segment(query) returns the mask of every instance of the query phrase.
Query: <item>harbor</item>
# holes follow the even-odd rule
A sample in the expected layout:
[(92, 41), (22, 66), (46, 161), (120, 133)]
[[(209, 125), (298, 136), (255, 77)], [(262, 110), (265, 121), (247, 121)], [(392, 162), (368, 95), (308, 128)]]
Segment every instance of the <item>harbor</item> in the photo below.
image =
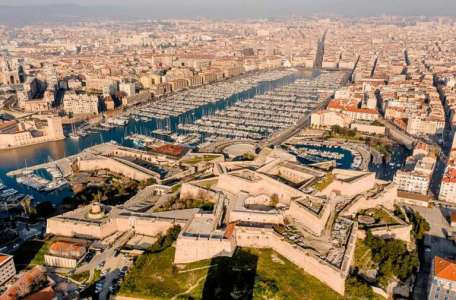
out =
[[(179, 124), (191, 123), (203, 117), (228, 108), (236, 103), (268, 92), (273, 89), (292, 83), (298, 79), (312, 76), (311, 72), (303, 74), (294, 69), (283, 70), (263, 72), (243, 78), (189, 90), (178, 93), (153, 102), (140, 105), (126, 111), (115, 118), (106, 118), (99, 124), (92, 124), (84, 123), (66, 128), (68, 138), (62, 141), (52, 142), (7, 151), (0, 151), (0, 178), (6, 187), (16, 189), (18, 193), (31, 195), (36, 201), (50, 201), (58, 205), (64, 198), (72, 195), (72, 191), (62, 181), (51, 184), (47, 192), (43, 190), (51, 183), (52, 178), (47, 178), (40, 176), (35, 171), (55, 166), (54, 160), (62, 162), (61, 158), (77, 154), (85, 149), (111, 140), (123, 145), (133, 147), (141, 147), (148, 143), (161, 140), (190, 145), (196, 145), (208, 139), (200, 134), (184, 134), (178, 131)], [(22, 174), (14, 174), (7, 177), (7, 173), (25, 168), (32, 171), (33, 175), (25, 176), (25, 181), (17, 182), (16, 175), (22, 178)], [(161, 115), (152, 113), (153, 109), (163, 107)], [(64, 178), (66, 169), (69, 165), (59, 166)], [(203, 102), (196, 99), (205, 99)], [(199, 97), (206, 94), (205, 98)]]
[(335, 161), (337, 166), (337, 167), (347, 169), (365, 169), (365, 161), (369, 161), (368, 157), (364, 159), (358, 151), (349, 146), (339, 145), (322, 142), (310, 141), (308, 142), (303, 142), (299, 144), (291, 145), (287, 145), (286, 147), (290, 153), (296, 155), (299, 161), (304, 164), (311, 164), (329, 161)]
[[(310, 113), (321, 105), (344, 81), (346, 76), (345, 72), (324, 72), (316, 75), (302, 74), (293, 69), (262, 73), (249, 77), (184, 91), (156, 101), (136, 106), (115, 117), (104, 118), (100, 124), (82, 124), (66, 129), (69, 137), (62, 141), (42, 144), (6, 152), (0, 152), (0, 178), (6, 187), (14, 189), (20, 194), (29, 195), (38, 201), (50, 201), (57, 205), (63, 198), (73, 195), (66, 181), (71, 166), (68, 159), (60, 159), (75, 155), (90, 147), (111, 141), (130, 147), (146, 149), (158, 143), (171, 143), (180, 144), (191, 148), (202, 147), (208, 143), (226, 139), (244, 140), (254, 142), (258, 142), (272, 136), (305, 120)], [(311, 164), (335, 159), (338, 167), (368, 170), (370, 157), (368, 150), (343, 145), (336, 150), (325, 148), (332, 145), (324, 145), (317, 149), (307, 144), (305, 148), (300, 148), (296, 154), (303, 164)]]
[(179, 131), (186, 133), (198, 133), (206, 137), (214, 137), (261, 140), (270, 136), (277, 131), (293, 126), (319, 106), (320, 102), (326, 99), (327, 94), (332, 94), (341, 84), (344, 73), (334, 72), (332, 73), (323, 73), (315, 78), (309, 79), (298, 79), (293, 83), (276, 88), (270, 91), (245, 100), (241, 101), (226, 109), (218, 111), (211, 115), (202, 117), (193, 123), (181, 123), (178, 127)]

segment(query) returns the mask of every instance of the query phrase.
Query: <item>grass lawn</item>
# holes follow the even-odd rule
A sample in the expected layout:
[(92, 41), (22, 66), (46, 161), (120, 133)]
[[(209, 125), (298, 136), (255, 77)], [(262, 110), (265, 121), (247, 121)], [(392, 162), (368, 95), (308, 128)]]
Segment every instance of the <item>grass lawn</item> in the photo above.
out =
[(72, 275), (71, 278), (76, 281), (82, 283), (86, 282), (89, 278), (90, 276), (90, 272), (88, 271)]
[(398, 224), (398, 221), (396, 220), (390, 215), (385, 211), (382, 209), (375, 208), (371, 209), (365, 210), (360, 213), (363, 215), (372, 216), (376, 221), (376, 223), (372, 225), (366, 227), (374, 227), (378, 225), (386, 225), (384, 224), (393, 225)]
[(90, 272), (88, 271), (77, 274), (72, 275), (71, 277), (72, 279), (81, 283), (91, 284), (97, 281), (101, 276), (101, 270), (96, 269), (95, 271), (94, 269), (94, 274), (92, 279), (90, 282), (86, 282), (89, 280), (90, 276)]
[(193, 165), (204, 161), (210, 161), (220, 157), (219, 155), (204, 155), (200, 156), (195, 156), (188, 159), (182, 161), (182, 163)]
[(216, 184), (217, 184), (218, 180), (219, 179), (214, 179), (210, 180), (207, 180), (200, 183), (199, 182), (199, 186), (203, 187), (207, 189), (209, 189)]
[(122, 285), (119, 294), (125, 296), (138, 297), (150, 299), (170, 299), (177, 295), (176, 299), (229, 299), (233, 298), (242, 299), (288, 299), (293, 300), (310, 299), (345, 299), (318, 280), (300, 269), (283, 257), (269, 249), (256, 249), (246, 248), (238, 249), (233, 258), (216, 258), (189, 264), (184, 267), (173, 267), (172, 263), (174, 256), (174, 248), (170, 247), (161, 252), (152, 254), (146, 254), (140, 257)]
[(375, 267), (375, 263), (372, 260), (372, 254), (370, 248), (366, 246), (362, 240), (357, 240), (356, 244), (354, 260), (354, 267), (358, 267), (361, 270), (367, 270), (371, 269)]
[(313, 185), (312, 187), (318, 191), (322, 191), (332, 183), (334, 179), (334, 175), (332, 174), (327, 174), (320, 180), (314, 184)]
[[(314, 277), (306, 273), (288, 260), (270, 249), (247, 249), (253, 254), (258, 255), (257, 276), (254, 288), (253, 299), (270, 299), (270, 295), (275, 299), (344, 299), (339, 295), (324, 284)], [(261, 282), (273, 281), (279, 290), (275, 294), (267, 293), (267, 287), (266, 290)]]
[(185, 268), (179, 269), (173, 266), (175, 248), (170, 247), (158, 253), (146, 254), (140, 256), (122, 284), (120, 290), (119, 294), (124, 296), (139, 297), (151, 299), (169, 299), (178, 294), (184, 292), (198, 282), (199, 278), (205, 278), (208, 272), (208, 268), (199, 269), (188, 272), (183, 271), (206, 266), (209, 266), (210, 261), (204, 261), (188, 264)]
[(16, 265), (16, 269), (21, 270), (30, 268), (36, 265), (44, 265), (44, 256), (48, 251), (49, 247), (52, 242), (51, 240), (45, 241), (30, 240), (23, 243), (14, 253), (14, 260)]

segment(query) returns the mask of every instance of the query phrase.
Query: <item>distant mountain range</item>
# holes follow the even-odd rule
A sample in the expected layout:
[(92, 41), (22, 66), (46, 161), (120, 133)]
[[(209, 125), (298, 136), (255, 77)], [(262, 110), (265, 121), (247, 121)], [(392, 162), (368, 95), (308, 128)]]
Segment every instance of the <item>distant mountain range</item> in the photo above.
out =
[(80, 21), (86, 19), (91, 19), (115, 17), (126, 17), (126, 16), (122, 7), (106, 6), (83, 6), (70, 4), (56, 5), (32, 5), (16, 6), (0, 5), (0, 23), (12, 25), (23, 25), (46, 22), (65, 22)]
[(117, 1), (112, 5), (106, 0), (90, 0), (94, 3), (104, 3), (100, 5), (88, 5), (88, 0), (81, 3), (85, 5), (72, 4), (36, 5), (0, 5), (0, 24), (21, 25), (46, 22), (67, 22), (98, 19), (122, 19), (127, 20), (141, 19), (190, 18), (200, 17), (211, 18), (222, 18), (226, 19), (235, 18), (243, 19), (248, 18), (258, 18), (288, 16), (293, 15), (299, 16), (317, 14), (333, 14), (351, 16), (396, 15), (422, 15), (426, 16), (445, 15), (456, 15), (456, 0), (343, 0), (141, 0), (141, 4), (132, 4), (129, 0)]

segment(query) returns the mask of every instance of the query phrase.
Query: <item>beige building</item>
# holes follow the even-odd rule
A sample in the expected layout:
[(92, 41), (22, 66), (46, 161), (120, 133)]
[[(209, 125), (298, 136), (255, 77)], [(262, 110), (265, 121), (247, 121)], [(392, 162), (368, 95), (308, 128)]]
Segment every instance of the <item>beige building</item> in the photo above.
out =
[(333, 111), (318, 111), (311, 114), (311, 127), (317, 128), (324, 127), (338, 126), (343, 127), (348, 127), (350, 124), (352, 120), (348, 117), (341, 113)]
[(397, 171), (394, 177), (394, 182), (398, 185), (398, 189), (402, 191), (424, 195), (427, 195), (432, 175), (434, 171), (436, 163), (436, 159), (435, 156), (429, 153), (429, 146), (421, 143), (416, 146), (412, 156), (408, 157), (405, 165), (402, 169)]
[(63, 101), (63, 108), (66, 113), (81, 114), (98, 114), (99, 110), (98, 108), (99, 102), (98, 96), (94, 95), (80, 94), (73, 92), (66, 92)]
[(80, 260), (86, 252), (86, 247), (81, 243), (69, 241), (55, 241), (50, 245), (48, 253), (44, 255), (45, 264), (48, 266), (62, 268), (75, 268)]
[(36, 144), (64, 139), (63, 129), (62, 125), (61, 118), (57, 117), (39, 115), (27, 120), (21, 121), (13, 126), (11, 126), (0, 131), (0, 149), (8, 149), (22, 147)]
[[(77, 209), (47, 220), (47, 234), (103, 240), (119, 234), (125, 236), (137, 234), (152, 237), (162, 234), (175, 225), (180, 225), (182, 229), (177, 239), (174, 261), (178, 265), (220, 256), (232, 257), (237, 247), (271, 248), (342, 295), (345, 293), (345, 282), (353, 259), (358, 229), (357, 220), (350, 219), (359, 210), (382, 206), (393, 210), (397, 189), (395, 185), (375, 181), (375, 173), (335, 169), (330, 173), (313, 167), (300, 165), (294, 156), (280, 149), (264, 149), (254, 161), (228, 162), (217, 159), (211, 162), (214, 175), (208, 178), (182, 183), (179, 201), (203, 200), (214, 204), (212, 210), (194, 209), (173, 210), (156, 212), (153, 208), (147, 208), (158, 200), (152, 200), (151, 192), (158, 197), (170, 197), (160, 186), (150, 186), (121, 206), (112, 207), (95, 204)], [(407, 239), (405, 232), (411, 228), (401, 228), (378, 230), (377, 235), (384, 237), (395, 237)], [(117, 154), (125, 157), (127, 149), (105, 145), (105, 153)], [(322, 191), (313, 187), (317, 182), (328, 177), (332, 179)], [(343, 201), (348, 201), (343, 213), (334, 215), (336, 205)], [(145, 155), (142, 151), (128, 155)]]
[(381, 135), (385, 135), (386, 131), (385, 127), (383, 126), (374, 125), (371, 123), (367, 122), (363, 122), (357, 121), (359, 122), (355, 122), (351, 123), (350, 128), (362, 132), (370, 134)]
[(136, 88), (134, 83), (130, 82), (121, 82), (119, 85), (119, 90), (120, 92), (124, 92), (127, 96), (128, 97), (135, 96), (136, 94)]
[(450, 165), (446, 168), (444, 176), (442, 180), (440, 188), (439, 197), (438, 197), (440, 201), (455, 202), (456, 202), (456, 168), (454, 165)]

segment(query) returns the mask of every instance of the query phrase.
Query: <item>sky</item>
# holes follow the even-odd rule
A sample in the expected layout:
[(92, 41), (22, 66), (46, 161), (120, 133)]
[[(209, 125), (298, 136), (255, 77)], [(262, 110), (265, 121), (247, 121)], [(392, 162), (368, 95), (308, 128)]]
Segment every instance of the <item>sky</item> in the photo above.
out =
[[(438, 16), (456, 15), (456, 0), (0, 0), (0, 5), (15, 6), (28, 6), (28, 8), (0, 8), (0, 20), (12, 20), (16, 17), (22, 20), (29, 20), (67, 16), (117, 16), (133, 18), (190, 18), (201, 17), (224, 18), (251, 18), (280, 17), (292, 15), (333, 14), (345, 16), (411, 15)], [(73, 7), (65, 4), (77, 5), (82, 7)], [(37, 10), (42, 10), (42, 14), (36, 14)], [(48, 5), (38, 8), (33, 6)]]

